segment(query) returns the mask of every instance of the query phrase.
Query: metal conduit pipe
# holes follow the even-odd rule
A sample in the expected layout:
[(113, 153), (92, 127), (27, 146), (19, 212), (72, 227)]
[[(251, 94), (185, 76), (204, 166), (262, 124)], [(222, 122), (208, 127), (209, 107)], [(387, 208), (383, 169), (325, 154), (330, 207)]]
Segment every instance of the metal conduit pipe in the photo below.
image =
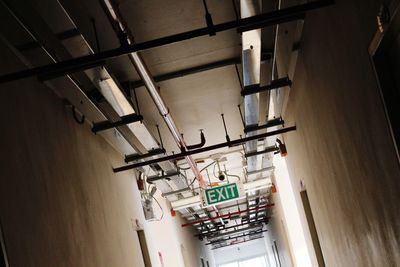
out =
[[(176, 143), (181, 150), (182, 151), (187, 151), (187, 146), (176, 125), (173, 118), (169, 112), (169, 110), (162, 98), (159, 92), (159, 90), (144, 61), (141, 56), (137, 52), (133, 52), (128, 55), (136, 70), (143, 81), (150, 95), (164, 120)], [(127, 36), (128, 40), (127, 40), (130, 44), (134, 43), (133, 37), (122, 18), (116, 4), (111, 0), (103, 0), (109, 12), (109, 13), (122, 30)], [(201, 174), (193, 158), (189, 155), (184, 157), (187, 162), (199, 183), (200, 187), (204, 188), (206, 184), (204, 179)]]

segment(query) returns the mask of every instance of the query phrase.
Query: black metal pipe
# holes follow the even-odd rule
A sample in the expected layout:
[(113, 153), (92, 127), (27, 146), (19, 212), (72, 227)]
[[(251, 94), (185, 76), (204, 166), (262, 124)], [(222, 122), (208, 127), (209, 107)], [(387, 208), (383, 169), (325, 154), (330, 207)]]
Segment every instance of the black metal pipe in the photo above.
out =
[(271, 83), (270, 84), (265, 86), (261, 86), (258, 84), (251, 85), (249, 86), (245, 86), (243, 90), (241, 91), (241, 95), (244, 96), (253, 94), (265, 91), (269, 91), (272, 90), (277, 89), (288, 86), (291, 86), (292, 84), (291, 80), (287, 77), (285, 77), (283, 78), (278, 79), (271, 81)]
[(238, 108), (240, 116), (243, 126), (244, 127), (245, 127), (245, 123), (241, 109), (240, 105), (239, 103)]
[(148, 165), (170, 160), (175, 160), (187, 156), (205, 152), (225, 147), (230, 147), (238, 145), (245, 143), (249, 141), (261, 139), (271, 136), (277, 135), (296, 130), (296, 126), (284, 128), (269, 132), (247, 137), (234, 140), (202, 148), (183, 152), (176, 154), (163, 157), (147, 161), (124, 166), (115, 168), (112, 169), (115, 173), (124, 171)]
[[(297, 20), (301, 20), (305, 18), (306, 13), (304, 12), (298, 12), (300, 13), (292, 14), (287, 14), (287, 15), (280, 18), (280, 22), (279, 20), (276, 24), (280, 24), (283, 23)], [(247, 26), (239, 27), (237, 29), (238, 32), (241, 33), (255, 29), (255, 27), (259, 28), (263, 28), (269, 26), (271, 26), (269, 22), (267, 21), (263, 22), (261, 22), (248, 25)]]
[(126, 155), (125, 158), (125, 162), (128, 163), (130, 162), (139, 160), (147, 158), (153, 156), (166, 153), (166, 150), (162, 148), (157, 148), (159, 149), (154, 149), (149, 151), (148, 153), (144, 154), (136, 154)]
[(273, 146), (269, 147), (266, 148), (266, 149), (259, 151), (252, 151), (245, 153), (245, 156), (246, 158), (259, 155), (267, 153), (279, 151), (279, 147)]
[(130, 114), (128, 115), (122, 116), (119, 121), (113, 122), (108, 121), (104, 121), (96, 123), (94, 123), (92, 128), (92, 132), (95, 133), (105, 130), (132, 123), (143, 120), (143, 118), (141, 115), (135, 114)]
[[(84, 67), (90, 67), (94, 65), (100, 65), (104, 61), (128, 54), (153, 48), (207, 35), (209, 34), (209, 27), (205, 27), (197, 29), (140, 43), (128, 45), (113, 49), (61, 62), (25, 70), (0, 76), (0, 83), (3, 83), (30, 77), (41, 75), (45, 76), (50, 72), (59, 74), (64, 73), (66, 75)], [(335, 0), (319, 0), (275, 11), (237, 20), (214, 25), (215, 32), (219, 32), (234, 29), (246, 27), (246, 30), (258, 29), (262, 27), (270, 26), (291, 21), (298, 18), (294, 15), (302, 14), (308, 11), (334, 4)]]
[(164, 149), (164, 147), (162, 137), (160, 131), (158, 123), (156, 126), (160, 141), (161, 148)]
[(226, 141), (229, 142), (230, 142), (230, 138), (227, 131), (226, 123), (224, 118), (224, 114), (221, 114), (222, 119), (225, 132), (226, 136)]
[(236, 229), (226, 232), (220, 233), (222, 232), (214, 232), (213, 235), (212, 235), (207, 238), (212, 239), (217, 239), (245, 232), (256, 231), (261, 229), (264, 227), (263, 224), (253, 224), (255, 225), (250, 225), (244, 228)]
[(188, 145), (185, 147), (189, 150), (197, 149), (203, 147), (205, 145), (206, 141), (205, 137), (203, 132), (201, 131), (200, 135), (200, 139), (201, 139), (200, 143), (192, 145)]
[(267, 121), (267, 123), (263, 125), (251, 125), (245, 126), (244, 131), (246, 133), (272, 127), (282, 125), (284, 124), (284, 120), (280, 117), (278, 118), (277, 118)]
[(178, 176), (182, 174), (179, 172), (172, 172), (174, 173), (169, 173), (159, 176), (154, 176), (148, 177), (146, 181), (151, 184), (155, 181), (165, 179), (169, 179), (174, 176)]
[[(263, 219), (259, 219), (253, 222), (242, 222), (239, 224), (238, 224), (231, 226), (218, 228), (218, 232), (219, 231), (227, 230), (230, 229), (238, 227), (245, 226), (251, 224), (260, 224), (260, 226), (263, 222), (267, 222), (269, 218), (265, 217), (261, 218)], [(194, 236), (199, 237), (206, 237), (212, 234), (215, 234), (217, 231), (211, 231), (207, 230), (209, 231), (203, 231), (199, 233), (194, 235)]]

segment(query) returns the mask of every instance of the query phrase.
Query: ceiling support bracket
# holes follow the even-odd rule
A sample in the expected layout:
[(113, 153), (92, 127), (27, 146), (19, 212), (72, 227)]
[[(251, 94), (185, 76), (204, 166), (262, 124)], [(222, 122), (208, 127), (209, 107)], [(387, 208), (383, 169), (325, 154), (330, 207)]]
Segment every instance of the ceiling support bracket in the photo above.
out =
[(200, 148), (204, 146), (206, 142), (205, 136), (202, 129), (201, 131), (200, 129), (200, 139), (201, 139), (200, 143), (192, 145), (188, 145), (186, 146), (187, 150), (191, 150)]
[(244, 131), (246, 133), (252, 132), (255, 131), (272, 127), (282, 125), (283, 127), (284, 123), (284, 120), (280, 117), (278, 118), (277, 118), (267, 121), (267, 123), (262, 125), (251, 125), (245, 126)]
[(260, 84), (253, 84), (248, 86), (244, 86), (244, 88), (241, 92), (242, 97), (243, 96), (250, 95), (261, 92), (266, 91), (277, 89), (284, 87), (291, 86), (292, 82), (288, 77), (284, 77), (284, 78), (277, 79), (270, 82), (272, 83), (269, 84), (264, 86), (260, 86)]
[(136, 154), (126, 155), (125, 158), (125, 162), (128, 163), (134, 161), (142, 160), (143, 159), (158, 155), (167, 153), (165, 152), (167, 151), (163, 148), (156, 148), (158, 149), (153, 149), (148, 152), (149, 153), (143, 154)]
[(169, 173), (159, 176), (160, 175), (152, 176), (147, 178), (147, 182), (151, 184), (156, 181), (166, 179), (166, 180), (170, 180), (171, 177), (175, 176), (179, 176), (182, 174), (178, 171), (176, 172)]
[(95, 133), (117, 127), (125, 125), (139, 121), (141, 121), (143, 120), (143, 116), (135, 114), (130, 114), (128, 115), (127, 115), (120, 117), (120, 120), (115, 122), (105, 121), (94, 123), (92, 128), (92, 132)]
[(247, 137), (229, 141), (231, 142), (226, 142), (197, 149), (183, 152), (176, 154), (150, 160), (144, 162), (140, 162), (124, 166), (113, 168), (113, 170), (115, 173), (137, 168), (169, 160), (173, 160), (192, 155), (214, 150), (226, 147), (231, 147), (235, 146), (240, 145), (249, 141), (256, 140), (280, 134), (296, 130), (296, 126), (292, 126), (290, 127), (284, 128), (277, 130)]
[(266, 154), (264, 153), (278, 152), (280, 151), (279, 147), (275, 146), (270, 146), (263, 150), (259, 151), (252, 151), (245, 153), (245, 156), (246, 158), (259, 155)]

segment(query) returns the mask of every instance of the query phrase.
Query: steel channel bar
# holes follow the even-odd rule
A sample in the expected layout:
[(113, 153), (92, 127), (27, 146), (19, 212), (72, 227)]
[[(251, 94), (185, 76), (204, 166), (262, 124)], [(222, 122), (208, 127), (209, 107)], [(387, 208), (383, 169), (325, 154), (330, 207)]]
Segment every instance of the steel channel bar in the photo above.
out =
[(282, 78), (271, 81), (271, 83), (267, 85), (263, 86), (261, 86), (258, 84), (247, 86), (246, 85), (242, 91), (241, 90), (241, 95), (244, 96), (250, 95), (261, 92), (266, 91), (268, 91), (281, 88), (283, 87), (290, 86), (292, 85), (292, 81), (287, 77), (283, 78)]
[(144, 154), (134, 154), (126, 155), (125, 158), (125, 162), (128, 163), (134, 161), (140, 160), (157, 155), (164, 154), (166, 153), (166, 150), (162, 148), (157, 148), (159, 149), (154, 149), (149, 151), (148, 153)]
[(273, 204), (268, 204), (266, 205), (265, 205), (253, 208), (242, 210), (237, 211), (235, 212), (217, 216), (205, 219), (193, 221), (183, 224), (182, 223), (182, 227), (190, 226), (195, 224), (202, 223), (210, 221), (217, 219), (224, 218), (229, 218), (234, 215), (238, 215), (243, 213), (257, 210), (262, 210), (273, 207), (275, 205)]
[(124, 171), (140, 167), (165, 161), (178, 159), (184, 157), (217, 149), (225, 147), (230, 147), (238, 145), (245, 143), (249, 141), (256, 140), (264, 138), (275, 135), (281, 134), (292, 131), (296, 130), (296, 126), (292, 126), (290, 127), (284, 128), (269, 132), (251, 136), (222, 143), (198, 149), (182, 152), (178, 154), (171, 155), (155, 159), (137, 163), (115, 168), (112, 169), (115, 173)]
[(275, 146), (270, 146), (263, 150), (259, 151), (251, 151), (247, 153), (245, 153), (245, 156), (246, 158), (259, 155), (272, 152), (279, 151), (279, 148)]
[(246, 133), (253, 131), (259, 130), (276, 126), (282, 125), (284, 124), (284, 120), (281, 118), (278, 118), (274, 119), (267, 121), (267, 123), (263, 125), (251, 125), (245, 126), (244, 131)]
[(258, 224), (254, 225), (251, 225), (244, 228), (232, 230), (227, 232), (221, 233), (222, 232), (217, 232), (212, 235), (209, 236), (208, 239), (217, 239), (222, 238), (226, 236), (230, 236), (239, 234), (244, 232), (261, 230), (264, 227), (263, 224)]
[[(132, 53), (150, 49), (202, 36), (209, 35), (209, 28), (205, 27), (181, 33), (139, 43), (129, 45), (125, 45), (121, 47), (101, 52), (56, 63), (25, 70), (0, 76), (0, 83), (8, 82), (30, 77), (46, 75), (54, 73), (61, 74), (63, 71), (65, 75), (75, 72), (77, 69), (81, 70), (85, 67), (89, 67), (98, 64), (102, 64), (103, 61)], [(258, 29), (261, 27), (272, 26), (280, 23), (289, 22), (298, 19), (295, 15), (302, 14), (308, 11), (335, 4), (335, 0), (319, 0), (270, 12), (242, 19), (214, 25), (215, 32), (219, 32), (234, 29), (246, 27), (246, 30)]]
[[(221, 211), (225, 210), (235, 207), (239, 206), (236, 204), (235, 205), (231, 205), (223, 207), (218, 207), (218, 210)], [(240, 205), (245, 205), (248, 203), (245, 201), (240, 203), (238, 203), (240, 207)], [(250, 205), (249, 208), (255, 207), (259, 205), (257, 204), (253, 205)], [(268, 201), (264, 201), (260, 203), (260, 205), (262, 204), (266, 204), (267, 202)], [(199, 213), (197, 210), (196, 214), (202, 214), (204, 213)], [(192, 216), (194, 215), (189, 215), (187, 216), (183, 216), (187, 218), (188, 216)]]
[(171, 173), (160, 176), (154, 176), (148, 177), (146, 181), (149, 183), (153, 183), (155, 181), (165, 179), (169, 179), (170, 177), (182, 175), (181, 174), (180, 172), (173, 172), (175, 173)]
[[(246, 222), (231, 226), (218, 229), (218, 231), (221, 231), (231, 229), (237, 227), (243, 226), (251, 224), (259, 224), (265, 222), (266, 222), (267, 219), (270, 219), (266, 217), (265, 218), (259, 219), (253, 222)], [(215, 230), (214, 232), (210, 231), (205, 231), (207, 232), (202, 232), (195, 235), (193, 236), (201, 236), (206, 237), (211, 235), (215, 233)]]
[(119, 121), (112, 122), (108, 121), (104, 121), (96, 123), (93, 124), (92, 131), (94, 133), (98, 133), (98, 132), (117, 127), (144, 120), (142, 119), (144, 118), (140, 115), (136, 114), (131, 114), (123, 116), (121, 116)]

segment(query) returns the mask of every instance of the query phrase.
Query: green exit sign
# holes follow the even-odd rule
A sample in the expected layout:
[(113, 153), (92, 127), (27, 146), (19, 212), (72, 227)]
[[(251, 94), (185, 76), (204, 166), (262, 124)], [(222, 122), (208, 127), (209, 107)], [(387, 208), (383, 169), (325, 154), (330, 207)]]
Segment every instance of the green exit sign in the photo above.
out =
[(237, 183), (230, 183), (225, 185), (224, 185), (207, 189), (204, 192), (204, 204), (207, 206), (213, 205), (228, 201), (234, 200), (240, 198), (240, 191), (239, 187)]

